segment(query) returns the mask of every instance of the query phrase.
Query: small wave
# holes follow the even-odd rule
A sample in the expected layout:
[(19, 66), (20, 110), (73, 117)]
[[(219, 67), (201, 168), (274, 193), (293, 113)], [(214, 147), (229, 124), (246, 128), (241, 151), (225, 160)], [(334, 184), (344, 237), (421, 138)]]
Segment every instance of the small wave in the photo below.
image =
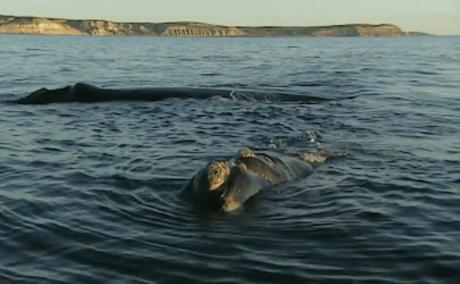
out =
[(37, 48), (27, 48), (24, 50), (29, 51), (47, 51), (49, 50)]
[(323, 82), (320, 81), (316, 82), (305, 82), (293, 83), (292, 86), (307, 87), (312, 87), (327, 86), (328, 84), (328, 82)]
[(427, 75), (439, 75), (437, 74), (439, 73), (435, 72), (420, 70), (412, 70), (412, 72), (416, 74)]
[(218, 73), (202, 73), (199, 75), (203, 76), (210, 77), (222, 76), (224, 74)]

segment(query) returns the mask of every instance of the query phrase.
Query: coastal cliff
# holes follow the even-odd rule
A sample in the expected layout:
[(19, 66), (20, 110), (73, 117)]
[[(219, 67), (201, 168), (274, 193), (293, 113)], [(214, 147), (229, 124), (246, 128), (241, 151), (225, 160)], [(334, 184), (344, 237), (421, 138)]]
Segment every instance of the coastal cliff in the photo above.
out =
[(395, 25), (389, 24), (372, 25), (368, 24), (348, 24), (346, 25), (318, 26), (316, 27), (245, 27), (240, 27), (243, 31), (252, 36), (302, 36), (325, 37), (349, 37), (353, 36), (358, 37), (373, 37), (396, 36), (405, 36), (408, 34)]
[(395, 25), (387, 24), (374, 25), (366, 24), (355, 24), (313, 27), (302, 27), (298, 26), (288, 27), (265, 27), (229, 26), (213, 25), (204, 23), (188, 22), (153, 23), (132, 23), (116, 22), (101, 20), (73, 20), (49, 18), (4, 16), (0, 16), (0, 34), (27, 34), (50, 35), (93, 35), (100, 36), (123, 35), (154, 36), (191, 37), (254, 37), (277, 36), (301, 36), (324, 37), (330, 36), (335, 37), (353, 36), (364, 37), (399, 36), (405, 36), (408, 34)]

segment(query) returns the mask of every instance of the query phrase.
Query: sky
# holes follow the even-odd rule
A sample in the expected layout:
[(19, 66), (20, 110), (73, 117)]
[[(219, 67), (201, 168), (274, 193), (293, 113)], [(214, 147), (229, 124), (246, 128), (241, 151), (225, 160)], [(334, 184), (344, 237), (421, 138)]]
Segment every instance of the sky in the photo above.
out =
[(369, 23), (373, 24), (386, 23), (396, 24), (406, 31), (419, 31), (442, 35), (456, 34), (460, 36), (460, 0), (0, 0), (0, 15), (35, 16), (82, 19), (102, 19), (116, 21), (134, 22), (195, 21), (225, 25), (239, 25), (262, 26), (266, 25), (299, 26), (310, 26), (355, 23)]

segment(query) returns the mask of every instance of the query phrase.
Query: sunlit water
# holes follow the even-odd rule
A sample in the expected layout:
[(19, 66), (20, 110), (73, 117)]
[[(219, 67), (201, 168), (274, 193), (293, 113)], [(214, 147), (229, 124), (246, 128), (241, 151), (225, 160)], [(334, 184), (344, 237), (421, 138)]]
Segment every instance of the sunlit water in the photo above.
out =
[[(159, 102), (121, 102), (86, 104), (73, 103), (38, 106), (0, 104), (0, 283), (363, 283), (460, 283), (460, 40), (456, 37), (389, 38), (375, 39), (353, 38), (175, 39), (132, 37), (84, 37), (0, 36), (0, 100), (16, 99), (40, 87), (54, 88), (82, 81), (105, 87), (144, 87), (148, 86), (230, 88), (247, 88), (259, 91), (290, 92), (338, 99), (332, 102), (312, 105), (221, 100), (167, 100)], [(348, 158), (327, 162), (307, 178), (263, 191), (257, 198), (236, 215), (200, 214), (177, 195), (180, 189), (206, 161), (229, 158), (244, 146), (290, 153), (314, 149), (305, 134), (310, 129), (322, 133), (322, 147), (349, 152)], [(357, 96), (349, 100), (339, 100), (347, 96)]]

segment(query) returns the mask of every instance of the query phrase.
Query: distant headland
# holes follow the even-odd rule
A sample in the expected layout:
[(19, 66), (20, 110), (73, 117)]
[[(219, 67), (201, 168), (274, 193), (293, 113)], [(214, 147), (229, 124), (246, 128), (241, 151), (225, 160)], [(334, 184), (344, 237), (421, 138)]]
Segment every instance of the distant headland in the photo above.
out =
[(400, 36), (407, 36), (412, 34), (401, 30), (398, 26), (390, 24), (380, 24), (376, 25), (368, 24), (348, 24), (342, 25), (320, 26), (226, 26), (195, 22), (169, 22), (159, 23), (137, 22), (117, 22), (102, 20), (75, 20), (54, 18), (30, 17), (4, 16), (0, 15), (0, 34), (26, 34), (49, 35), (83, 35), (106, 36), (121, 36), (125, 35), (132, 36), (207, 37), (266, 37), (289, 36), (334, 37), (377, 37)]

